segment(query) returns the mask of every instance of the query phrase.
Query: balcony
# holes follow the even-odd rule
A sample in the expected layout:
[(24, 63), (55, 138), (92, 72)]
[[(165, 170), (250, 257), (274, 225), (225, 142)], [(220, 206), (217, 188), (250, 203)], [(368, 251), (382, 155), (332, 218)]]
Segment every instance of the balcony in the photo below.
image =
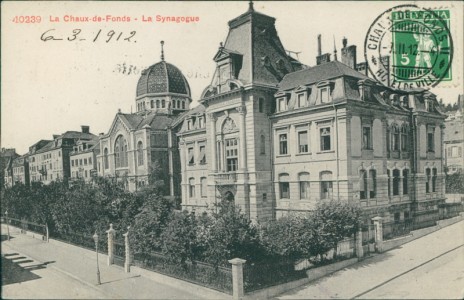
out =
[(221, 185), (231, 185), (236, 183), (237, 179), (237, 174), (234, 172), (231, 172), (227, 173), (218, 173), (214, 174), (216, 184)]

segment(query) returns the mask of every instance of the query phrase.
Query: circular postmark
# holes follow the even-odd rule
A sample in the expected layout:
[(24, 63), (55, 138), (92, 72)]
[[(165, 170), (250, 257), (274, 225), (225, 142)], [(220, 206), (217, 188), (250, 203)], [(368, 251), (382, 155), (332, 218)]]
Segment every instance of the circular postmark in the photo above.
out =
[(439, 82), (451, 80), (451, 66), (453, 54), (453, 43), (450, 31), (450, 10), (442, 9), (436, 10), (419, 8), (415, 5), (402, 5), (391, 8), (376, 18), (367, 33), (364, 46), (365, 59), (370, 73), (377, 81), (394, 88), (422, 88), (436, 86)]

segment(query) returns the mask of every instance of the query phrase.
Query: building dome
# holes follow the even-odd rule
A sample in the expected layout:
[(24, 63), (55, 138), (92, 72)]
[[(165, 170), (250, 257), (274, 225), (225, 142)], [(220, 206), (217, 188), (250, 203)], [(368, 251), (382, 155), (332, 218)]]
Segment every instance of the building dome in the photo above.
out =
[(159, 62), (142, 71), (142, 74), (138, 81), (136, 93), (136, 98), (151, 94), (162, 94), (173, 93), (185, 95), (189, 97), (191, 96), (190, 92), (190, 88), (187, 80), (179, 69), (173, 65), (164, 61), (164, 57), (162, 54), (162, 61)]

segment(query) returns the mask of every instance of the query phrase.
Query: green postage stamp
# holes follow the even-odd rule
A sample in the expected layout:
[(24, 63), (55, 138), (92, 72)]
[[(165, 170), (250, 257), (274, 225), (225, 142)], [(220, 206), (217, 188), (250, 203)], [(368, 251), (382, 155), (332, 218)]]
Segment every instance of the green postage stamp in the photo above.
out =
[(428, 11), (393, 11), (392, 16), (393, 68), (394, 78), (398, 81), (404, 81), (409, 82), (431, 78), (430, 80), (440, 79), (442, 81), (447, 81), (451, 80), (451, 70), (450, 65), (451, 53), (449, 29), (450, 15), (449, 10), (432, 10)]

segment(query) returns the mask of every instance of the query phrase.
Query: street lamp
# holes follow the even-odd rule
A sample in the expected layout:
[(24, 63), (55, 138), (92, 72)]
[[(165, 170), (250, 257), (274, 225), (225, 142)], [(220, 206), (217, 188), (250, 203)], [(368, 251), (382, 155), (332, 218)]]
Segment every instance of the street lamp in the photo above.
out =
[(10, 236), (9, 227), (8, 214), (8, 210), (5, 211), (5, 215), (7, 230), (7, 240), (10, 241)]
[(93, 238), (95, 242), (96, 251), (97, 265), (97, 280), (99, 286), (101, 284), (100, 275), (99, 265), (98, 258), (98, 236), (96, 231), (95, 234), (94, 233)]

